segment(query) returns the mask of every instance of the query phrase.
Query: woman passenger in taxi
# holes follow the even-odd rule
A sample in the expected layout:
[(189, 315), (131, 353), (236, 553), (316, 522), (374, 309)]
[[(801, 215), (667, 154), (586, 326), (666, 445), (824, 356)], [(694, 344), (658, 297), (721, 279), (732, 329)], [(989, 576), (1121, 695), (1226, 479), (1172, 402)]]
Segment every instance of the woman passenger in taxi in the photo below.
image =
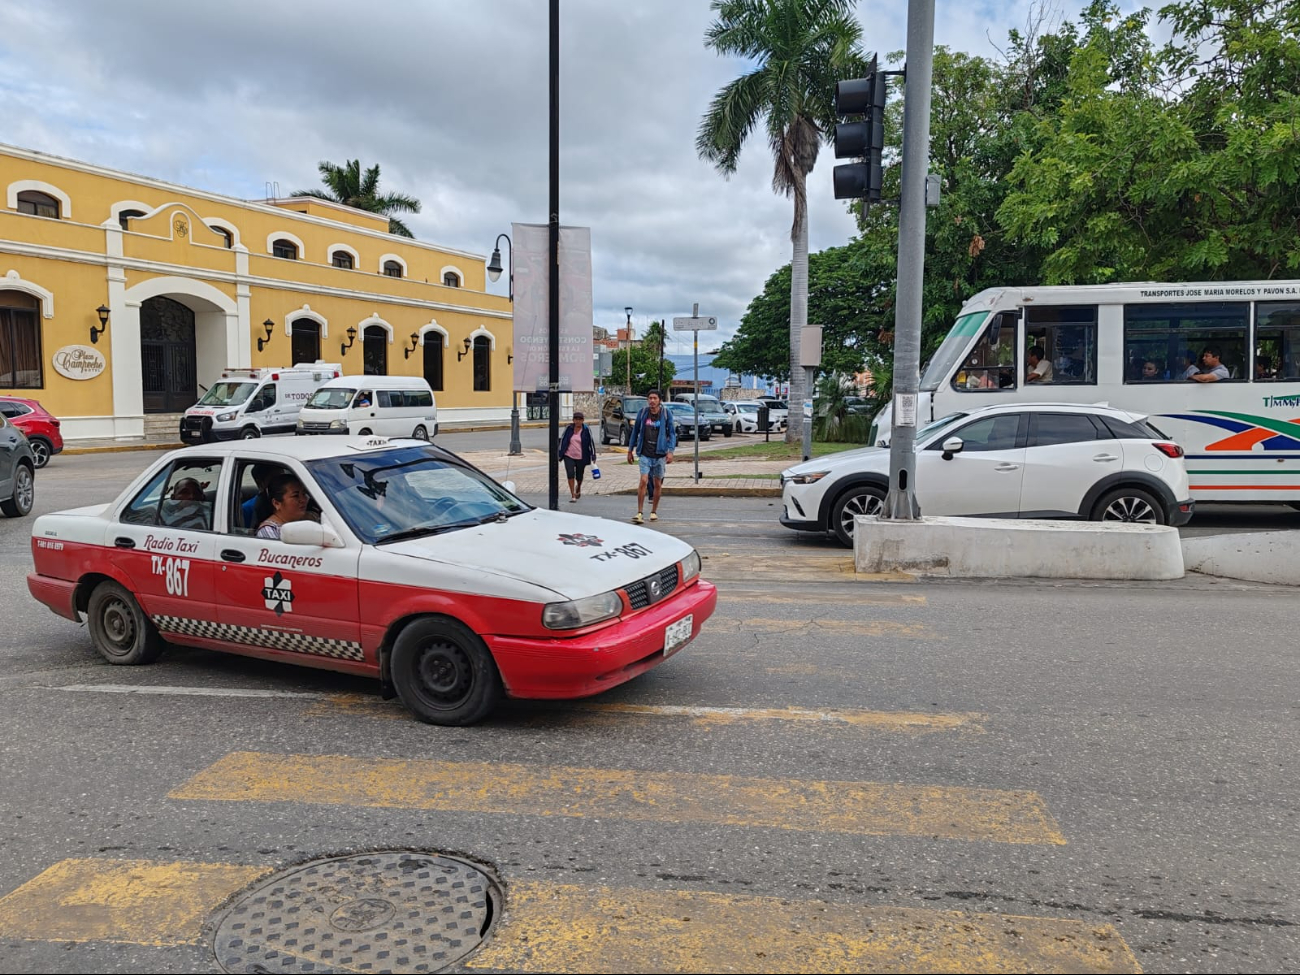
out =
[(256, 532), (256, 538), (280, 539), (282, 526), (291, 522), (309, 519), (308, 507), (311, 499), (302, 483), (294, 474), (281, 473), (272, 477), (267, 486), (267, 492), (274, 510), (270, 517), (263, 521)]

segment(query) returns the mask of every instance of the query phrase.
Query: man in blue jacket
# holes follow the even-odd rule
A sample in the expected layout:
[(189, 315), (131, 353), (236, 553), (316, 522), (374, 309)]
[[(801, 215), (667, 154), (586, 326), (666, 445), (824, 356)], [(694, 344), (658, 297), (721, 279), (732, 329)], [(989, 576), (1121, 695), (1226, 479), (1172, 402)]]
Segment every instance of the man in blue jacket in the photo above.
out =
[(657, 509), (662, 495), (662, 483), (665, 473), (665, 465), (672, 462), (677, 442), (675, 426), (670, 411), (663, 406), (659, 391), (651, 389), (647, 396), (647, 406), (640, 410), (632, 427), (628, 447), (628, 464), (633, 463), (634, 451), (640, 453), (640, 480), (638, 490), (638, 510), (632, 521), (637, 524), (643, 524), (643, 511), (648, 485), (653, 481), (651, 521), (658, 521)]

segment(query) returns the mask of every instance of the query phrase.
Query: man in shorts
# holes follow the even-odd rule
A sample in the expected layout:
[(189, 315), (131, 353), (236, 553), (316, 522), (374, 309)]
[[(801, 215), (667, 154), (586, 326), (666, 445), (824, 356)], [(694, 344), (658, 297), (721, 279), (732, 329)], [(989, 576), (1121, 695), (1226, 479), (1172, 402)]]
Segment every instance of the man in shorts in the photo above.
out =
[(662, 482), (665, 472), (665, 465), (672, 462), (677, 442), (675, 426), (670, 411), (664, 407), (659, 391), (651, 389), (647, 396), (647, 406), (640, 410), (632, 427), (628, 447), (628, 463), (633, 463), (634, 452), (640, 453), (640, 480), (638, 490), (638, 510), (632, 520), (637, 524), (643, 524), (643, 511), (648, 486), (653, 485), (651, 521), (658, 521), (657, 509), (662, 495)]

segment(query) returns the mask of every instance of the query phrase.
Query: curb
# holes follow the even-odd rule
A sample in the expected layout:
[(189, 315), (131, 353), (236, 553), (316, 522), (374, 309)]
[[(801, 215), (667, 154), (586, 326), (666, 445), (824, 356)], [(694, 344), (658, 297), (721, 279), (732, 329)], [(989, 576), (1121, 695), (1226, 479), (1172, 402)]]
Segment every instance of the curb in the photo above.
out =
[(170, 450), (183, 448), (186, 444), (178, 443), (128, 443), (106, 446), (84, 447), (66, 447), (60, 452), (60, 456), (69, 455), (83, 455), (108, 453)]
[[(694, 486), (684, 487), (663, 487), (663, 496), (690, 497), (727, 497), (758, 498), (767, 497), (778, 498), (782, 496), (782, 490), (776, 487), (770, 488), (749, 488), (737, 487), (733, 488)], [(608, 492), (609, 495), (636, 495), (638, 490), (636, 487)]]

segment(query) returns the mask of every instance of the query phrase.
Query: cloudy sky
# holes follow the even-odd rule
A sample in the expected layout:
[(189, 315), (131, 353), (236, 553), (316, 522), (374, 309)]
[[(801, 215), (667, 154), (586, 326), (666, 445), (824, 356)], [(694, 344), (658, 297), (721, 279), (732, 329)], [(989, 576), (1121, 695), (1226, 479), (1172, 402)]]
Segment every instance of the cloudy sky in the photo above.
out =
[[(188, 0), (0, 0), (0, 141), (249, 199), (261, 199), (272, 180), (283, 194), (318, 185), (317, 162), (357, 157), (382, 166), (383, 186), (419, 197), (424, 212), (407, 220), (419, 238), (486, 254), (509, 223), (547, 220), (547, 4), (541, 0), (382, 0), (369, 4), (316, 0), (192, 2)], [(653, 317), (688, 313), (693, 302), (720, 319), (724, 339), (771, 271), (790, 259), (791, 202), (771, 193), (771, 156), (761, 137), (746, 149), (739, 172), (726, 181), (695, 156), (695, 129), (714, 92), (746, 67), (705, 50), (702, 39), (711, 17), (707, 0), (561, 0), (561, 215), (564, 223), (592, 227), (596, 324), (616, 327), (630, 304), (638, 330)], [(987, 56), (1011, 26), (1024, 24), (1030, 0), (938, 0), (936, 42)], [(853, 222), (831, 193), (832, 152), (824, 150), (809, 185), (812, 250), (843, 243), (853, 233)], [(890, 52), (905, 46), (906, 0), (864, 1), (859, 8), (867, 48)], [(1062, 12), (1073, 17), (1078, 0), (1060, 0)]]

